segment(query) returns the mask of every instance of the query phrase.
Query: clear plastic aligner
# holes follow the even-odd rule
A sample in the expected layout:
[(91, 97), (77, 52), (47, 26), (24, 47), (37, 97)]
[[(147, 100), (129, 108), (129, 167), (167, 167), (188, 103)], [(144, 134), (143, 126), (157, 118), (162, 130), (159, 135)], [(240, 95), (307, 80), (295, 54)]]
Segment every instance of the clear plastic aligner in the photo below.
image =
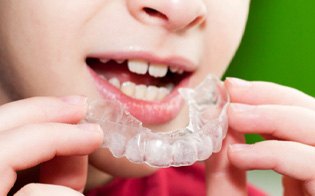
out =
[(209, 75), (203, 82), (194, 89), (184, 88), (179, 90), (180, 94), (187, 101), (189, 108), (189, 124), (185, 128), (173, 131), (156, 133), (149, 129), (142, 126), (142, 123), (126, 111), (124, 106), (119, 102), (112, 100), (91, 103), (89, 109), (86, 121), (100, 124), (104, 132), (104, 147), (108, 148), (115, 157), (125, 157), (132, 162), (139, 163), (145, 163), (154, 167), (187, 166), (199, 161), (205, 160), (210, 157), (213, 152), (219, 152), (221, 148), (222, 142), (227, 132), (228, 127), (227, 114), (227, 106), (229, 102), (229, 97), (222, 83), (216, 77)]

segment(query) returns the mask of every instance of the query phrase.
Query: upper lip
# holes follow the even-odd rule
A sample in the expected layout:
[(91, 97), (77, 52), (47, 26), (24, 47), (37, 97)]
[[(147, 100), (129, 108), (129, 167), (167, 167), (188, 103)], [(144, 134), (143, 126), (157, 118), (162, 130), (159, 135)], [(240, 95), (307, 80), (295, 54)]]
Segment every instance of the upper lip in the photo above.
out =
[(87, 56), (87, 58), (94, 58), (112, 60), (137, 60), (135, 59), (148, 61), (150, 63), (160, 64), (167, 65), (171, 67), (178, 68), (183, 70), (187, 72), (193, 72), (197, 69), (197, 65), (195, 64), (190, 60), (184, 57), (179, 56), (175, 55), (165, 57), (161, 57), (157, 56), (152, 53), (148, 52), (142, 52), (136, 51), (138, 52), (116, 52), (98, 53), (92, 54)]

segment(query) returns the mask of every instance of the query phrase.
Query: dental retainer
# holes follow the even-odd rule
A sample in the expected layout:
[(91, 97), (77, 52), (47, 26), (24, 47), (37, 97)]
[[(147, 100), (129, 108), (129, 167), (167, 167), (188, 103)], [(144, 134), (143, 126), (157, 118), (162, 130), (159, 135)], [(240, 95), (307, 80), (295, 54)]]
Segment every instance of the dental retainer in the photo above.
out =
[(227, 132), (228, 127), (227, 112), (227, 106), (229, 102), (229, 96), (222, 82), (214, 76), (208, 75), (205, 80), (194, 89), (186, 88), (179, 89), (180, 95), (185, 99), (188, 104), (189, 110), (189, 122), (187, 127), (177, 130), (165, 132), (154, 132), (148, 128), (142, 126), (142, 122), (135, 118), (126, 110), (124, 105), (115, 100), (97, 101), (90, 104), (86, 120), (88, 122), (100, 124), (104, 132), (104, 142), (103, 147), (108, 148), (116, 158), (125, 157), (130, 161), (136, 163), (145, 163), (154, 167), (186, 166), (191, 165), (197, 161), (202, 161), (208, 159), (213, 152), (218, 152), (221, 150), (222, 142)]

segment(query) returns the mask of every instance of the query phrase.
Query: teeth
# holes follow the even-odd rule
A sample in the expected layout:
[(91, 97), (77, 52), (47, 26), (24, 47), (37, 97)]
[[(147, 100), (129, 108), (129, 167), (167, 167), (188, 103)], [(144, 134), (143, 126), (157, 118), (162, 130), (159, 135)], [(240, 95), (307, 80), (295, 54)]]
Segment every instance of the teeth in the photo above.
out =
[(183, 74), (184, 72), (184, 70), (176, 67), (171, 67), (170, 70), (173, 74), (174, 73)]
[(109, 59), (100, 59), (100, 62), (105, 64), (106, 63), (110, 61)]
[(170, 90), (164, 87), (160, 87), (158, 91), (158, 94), (157, 99), (160, 100), (161, 100), (167, 96), (170, 92)]
[(175, 67), (171, 67), (170, 70), (172, 73), (176, 73), (178, 70), (179, 69)]
[(170, 91), (172, 91), (174, 87), (174, 84), (170, 83), (166, 85), (166, 88)]
[(104, 75), (100, 75), (100, 78), (104, 80), (108, 80), (107, 79)]
[(128, 67), (131, 72), (143, 75), (147, 73), (148, 69), (149, 66), (147, 62), (139, 60), (129, 60), (128, 63)]
[[(154, 77), (158, 78), (166, 76), (166, 75), (168, 71), (168, 66), (163, 64), (155, 64), (153, 63), (149, 65), (149, 63), (145, 61), (141, 60), (128, 60), (128, 65), (129, 71), (137, 74), (144, 75), (149, 71), (149, 74)], [(184, 72), (184, 70), (176, 67), (170, 67), (169, 69), (172, 73), (183, 74)], [(99, 59), (100, 62), (105, 64), (109, 62), (111, 60), (109, 59)], [(113, 60), (119, 64), (121, 64), (125, 62), (127, 60)]]
[(180, 69), (176, 72), (179, 74), (183, 74), (184, 72), (184, 70)]
[(122, 64), (125, 60), (117, 60), (115, 61), (119, 64)]
[[(137, 85), (134, 83), (129, 81), (121, 83), (118, 78), (114, 77), (109, 79), (109, 80), (103, 76), (101, 76), (104, 80), (108, 80), (111, 85), (121, 90), (122, 93), (128, 96), (132, 97), (136, 99), (148, 101), (158, 101), (163, 99), (170, 94), (174, 87), (174, 84), (170, 83), (163, 87), (159, 87), (151, 85), (149, 86), (141, 85)], [(169, 69), (171, 72), (181, 74), (185, 71), (177, 67), (169, 67), (168, 65), (155, 63), (149, 64), (148, 62), (141, 60), (127, 60), (128, 67), (129, 71), (134, 73), (144, 75), (148, 72), (150, 76), (158, 78), (165, 77)], [(100, 62), (105, 63), (109, 62), (111, 59), (99, 59)], [(126, 60), (114, 60), (119, 64), (123, 64)]]
[(159, 64), (150, 64), (149, 70), (149, 74), (154, 77), (162, 77), (166, 76), (168, 70), (168, 66)]
[(141, 100), (152, 101), (156, 101), (164, 99), (169, 93), (172, 91), (165, 87), (158, 87), (150, 85), (151, 86), (139, 85), (134, 84), (136, 83), (130, 82), (125, 82), (120, 86), (120, 83), (118, 79), (117, 78), (113, 78), (108, 81), (112, 84), (112, 85), (117, 87), (117, 89), (119, 85), (120, 87), (120, 89), (125, 95)]
[(149, 86), (146, 91), (145, 98), (145, 100), (149, 101), (153, 101), (156, 100), (158, 93), (158, 87), (154, 86)]
[(143, 99), (145, 96), (147, 88), (145, 85), (136, 85), (135, 91), (135, 95), (134, 97), (138, 99)]
[(115, 78), (111, 78), (109, 81), (109, 83), (116, 87), (116, 88), (120, 89), (120, 81), (118, 79), (114, 77)]
[(135, 83), (129, 82), (124, 82), (121, 87), (121, 91), (125, 94), (129, 96), (133, 96), (134, 95), (135, 87), (136, 86)]

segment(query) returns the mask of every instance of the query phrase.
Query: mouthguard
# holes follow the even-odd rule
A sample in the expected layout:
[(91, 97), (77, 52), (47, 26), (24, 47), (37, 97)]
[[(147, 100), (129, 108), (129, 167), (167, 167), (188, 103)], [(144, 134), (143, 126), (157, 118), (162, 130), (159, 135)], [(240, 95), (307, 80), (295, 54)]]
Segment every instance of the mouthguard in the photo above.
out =
[(220, 80), (214, 76), (208, 75), (205, 80), (194, 89), (186, 88), (179, 89), (179, 93), (185, 100), (189, 108), (189, 124), (184, 128), (166, 132), (153, 132), (150, 128), (143, 127), (142, 122), (137, 119), (128, 112), (123, 104), (114, 100), (96, 101), (90, 104), (86, 118), (86, 122), (99, 123), (104, 132), (104, 142), (103, 147), (108, 148), (114, 156), (118, 158), (125, 157), (130, 161), (136, 163), (145, 163), (154, 167), (186, 166), (191, 165), (197, 161), (202, 161), (208, 159), (212, 153), (221, 151), (222, 142), (227, 132), (228, 127), (227, 112), (227, 106), (229, 102), (229, 96), (224, 86)]

